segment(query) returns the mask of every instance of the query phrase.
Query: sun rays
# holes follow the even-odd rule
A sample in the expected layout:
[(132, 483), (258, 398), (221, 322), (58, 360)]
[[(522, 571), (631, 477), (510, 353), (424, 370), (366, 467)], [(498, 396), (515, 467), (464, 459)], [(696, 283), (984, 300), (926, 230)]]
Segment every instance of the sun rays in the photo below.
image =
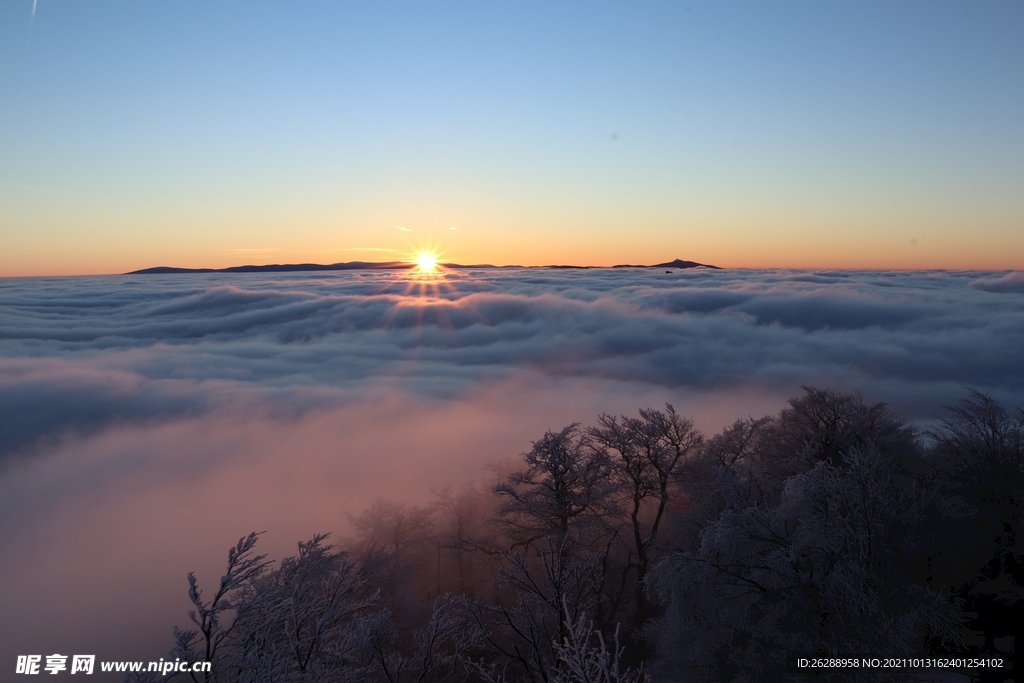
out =
[(416, 259), (417, 266), (420, 272), (425, 273), (431, 273), (435, 272), (438, 266), (436, 255), (430, 252), (421, 252), (417, 254)]
[(404, 272), (409, 279), (402, 296), (412, 297), (418, 300), (416, 305), (423, 305), (424, 299), (429, 300), (443, 298), (447, 295), (457, 294), (456, 290), (445, 278), (445, 267), (441, 262), (441, 253), (433, 248), (421, 248), (415, 250), (409, 260), (413, 267)]
[[(459, 291), (455, 283), (466, 278), (467, 274), (454, 272), (442, 261), (444, 252), (434, 247), (423, 247), (412, 250), (405, 261), (410, 267), (394, 272), (392, 283), (399, 286), (380, 292), (399, 297), (397, 304), (387, 317), (386, 328), (394, 324), (405, 325), (410, 323), (416, 338), (415, 347), (419, 347), (421, 337), (431, 326), (444, 335), (453, 335), (455, 328), (451, 315), (454, 308), (486, 325), (484, 317), (461, 301), (466, 294)], [(405, 323), (400, 322), (403, 317), (412, 313), (412, 320), (407, 318)]]

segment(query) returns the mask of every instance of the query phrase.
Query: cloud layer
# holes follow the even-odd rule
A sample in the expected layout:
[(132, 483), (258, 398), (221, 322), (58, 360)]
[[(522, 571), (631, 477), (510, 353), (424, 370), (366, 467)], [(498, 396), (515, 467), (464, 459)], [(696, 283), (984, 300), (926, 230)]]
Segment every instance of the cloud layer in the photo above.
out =
[(8, 280), (1, 283), (4, 305), (0, 312), (0, 410), (5, 424), (0, 437), (0, 458), (67, 433), (89, 433), (111, 423), (172, 419), (221, 407), (257, 404), (289, 414), (355, 400), (371, 384), (450, 401), (484, 382), (530, 369), (550, 376), (600, 378), (694, 391), (749, 385), (791, 389), (805, 383), (863, 389), (874, 398), (889, 400), (916, 417), (927, 417), (969, 385), (1017, 402), (1024, 397), (1024, 308), (1021, 273), (718, 271), (661, 272), (625, 269), (581, 271), (522, 270), (458, 272), (437, 280), (413, 280), (405, 273), (354, 273), (280, 276), (210, 275)]
[(519, 454), (547, 429), (669, 401), (712, 431), (740, 416), (774, 412), (804, 384), (863, 391), (869, 400), (886, 400), (914, 419), (931, 420), (972, 386), (1011, 404), (1024, 404), (1024, 299), (1020, 273), (587, 270), (462, 270), (433, 280), (386, 272), (147, 276), (0, 280), (0, 552), (5, 558), (0, 583), (22, 587), (0, 596), (0, 613), (15, 616), (0, 635), (0, 653), (106, 647), (109, 658), (158, 658), (165, 653), (170, 625), (185, 614), (183, 574), (192, 568), (212, 582), (226, 547), (247, 531), (268, 529), (267, 548), (278, 557), (314, 531), (345, 530), (344, 513), (358, 511), (378, 495), (425, 502), (432, 489), (482, 475), (486, 462)]

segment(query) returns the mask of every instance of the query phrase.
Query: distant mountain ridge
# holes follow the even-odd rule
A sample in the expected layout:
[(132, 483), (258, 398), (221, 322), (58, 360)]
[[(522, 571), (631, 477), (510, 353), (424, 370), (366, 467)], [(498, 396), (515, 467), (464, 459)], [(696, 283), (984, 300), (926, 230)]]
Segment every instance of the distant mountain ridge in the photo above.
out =
[[(249, 273), (272, 272), (304, 272), (362, 270), (406, 270), (415, 268), (418, 264), (401, 261), (377, 262), (351, 261), (332, 264), (315, 264), (311, 263), (297, 264), (246, 265), (221, 268), (186, 268), (163, 266), (147, 268), (126, 273), (130, 275), (204, 273)], [(700, 268), (721, 269), (716, 266), (676, 259), (674, 261), (652, 265), (616, 265), (611, 268), (673, 268), (677, 269)], [(515, 268), (520, 266), (497, 266), (490, 264), (476, 264), (468, 265), (442, 262), (441, 267), (455, 269), (482, 269)], [(583, 266), (551, 265), (538, 267), (543, 268), (570, 269), (582, 269), (603, 268), (603, 266)]]
[[(279, 264), (235, 266), (217, 269), (213, 268), (186, 268), (161, 266), (132, 271), (125, 274), (168, 274), (191, 273), (241, 273), (264, 272), (299, 272), (322, 271), (367, 270), (405, 270), (415, 268), (418, 264), (401, 261), (381, 262), (370, 262), (355, 261), (330, 264)], [(452, 264), (440, 264), (442, 267), (462, 269), (469, 268), (498, 268), (490, 264), (476, 264), (472, 265)]]
[(698, 268), (723, 269), (717, 266), (690, 261), (682, 260), (677, 258), (673, 261), (649, 266), (629, 265), (624, 264), (612, 266), (614, 268), (670, 268), (681, 269)]

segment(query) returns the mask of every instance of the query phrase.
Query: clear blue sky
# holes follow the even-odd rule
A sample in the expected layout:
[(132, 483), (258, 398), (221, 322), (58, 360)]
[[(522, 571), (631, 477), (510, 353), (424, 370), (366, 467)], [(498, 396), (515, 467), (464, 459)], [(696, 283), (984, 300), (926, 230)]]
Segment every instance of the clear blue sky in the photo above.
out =
[(0, 274), (113, 272), (154, 265), (220, 266), (246, 262), (380, 260), (428, 246), (454, 260), (517, 263), (654, 261), (679, 257), (734, 266), (1024, 268), (1024, 2), (814, 3), (397, 3), (118, 1), (37, 0), (7, 0), (0, 13)]

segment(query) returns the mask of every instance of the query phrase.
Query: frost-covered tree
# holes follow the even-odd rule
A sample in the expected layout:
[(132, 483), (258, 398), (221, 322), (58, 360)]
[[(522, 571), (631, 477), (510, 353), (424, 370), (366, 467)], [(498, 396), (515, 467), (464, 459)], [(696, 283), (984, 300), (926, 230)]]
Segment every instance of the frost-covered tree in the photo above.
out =
[(565, 636), (561, 611), (566, 604), (573, 614), (588, 618), (603, 600), (609, 541), (615, 536), (609, 498), (613, 490), (605, 455), (574, 423), (558, 432), (547, 432), (522, 456), (525, 468), (509, 471), (490, 489), (498, 502), (489, 525), (499, 533), (489, 540), (477, 539), (475, 550), (491, 559), (495, 592), (487, 599), (478, 600), (470, 605), (477, 624), (485, 632), (489, 653), (480, 663), (480, 672), (485, 678), (499, 670), (509, 679), (545, 683), (550, 680), (555, 659), (554, 642)]
[[(906, 572), (906, 554), (914, 552), (916, 523), (921, 510), (917, 496), (905, 484), (887, 456), (875, 447), (846, 449), (841, 466), (823, 459), (808, 471), (789, 478), (777, 503), (728, 510), (704, 531), (699, 548), (670, 555), (652, 571), (651, 590), (668, 608), (658, 630), (666, 670), (693, 680), (730, 680), (739, 675), (753, 681), (780, 679), (788, 661), (799, 656), (831, 656), (873, 652), (925, 653), (934, 639), (956, 641), (958, 616), (948, 600), (913, 580)], [(826, 674), (838, 678), (848, 674), (838, 671)]]
[(254, 579), (242, 591), (237, 603), (237, 624), (232, 658), (228, 670), (236, 681), (283, 681), (354, 680), (364, 676), (368, 665), (368, 641), (380, 620), (376, 592), (369, 586), (358, 565), (348, 554), (325, 543), (326, 536), (318, 535), (300, 544), (298, 555), (282, 560), (278, 568)]
[(764, 465), (763, 472), (777, 482), (779, 490), (789, 476), (808, 470), (821, 460), (840, 467), (850, 449), (876, 448), (894, 459), (913, 457), (919, 449), (913, 428), (883, 402), (866, 403), (859, 392), (846, 393), (831, 389), (804, 387), (804, 395), (790, 400), (789, 405), (774, 418), (759, 438), (759, 457)]
[[(933, 454), (942, 471), (936, 515), (943, 526), (929, 549), (933, 573), (958, 584), (969, 610), (977, 615), (968, 623), (982, 634), (984, 650), (994, 652), (996, 638), (1011, 636), (1014, 670), (1024, 670), (1024, 409), (1008, 411), (987, 395), (972, 391), (968, 397), (950, 408), (951, 415), (929, 434), (933, 440)], [(986, 679), (1001, 680), (996, 672), (987, 672)]]
[(375, 668), (366, 679), (396, 683), (458, 683), (475, 677), (479, 668), (473, 664), (473, 657), (483, 640), (484, 632), (467, 614), (465, 598), (446, 595), (436, 598), (430, 617), (425, 626), (414, 634), (412, 651), (405, 653), (397, 644), (402, 639), (393, 621), (382, 618), (381, 627), (374, 630), (372, 650)]
[(579, 428), (577, 424), (572, 424), (558, 432), (546, 432), (523, 457), (527, 468), (513, 472), (493, 487), (492, 492), (502, 500), (496, 511), (494, 522), (514, 547), (526, 550), (544, 538), (553, 537), (557, 545), (569, 551), (576, 544), (588, 542), (607, 533), (605, 519), (613, 487), (610, 481), (607, 457)]
[(685, 461), (679, 483), (688, 503), (688, 513), (683, 520), (678, 520), (674, 532), (683, 536), (675, 540), (679, 543), (693, 545), (699, 542), (699, 534), (727, 509), (740, 509), (766, 502), (766, 496), (762, 454), (765, 436), (772, 426), (772, 417), (765, 417), (758, 419), (748, 418), (739, 420), (705, 442), (698, 452)]
[(567, 606), (564, 612), (564, 638), (554, 644), (557, 659), (552, 683), (646, 683), (650, 679), (640, 670), (634, 670), (622, 665), (624, 648), (620, 647), (617, 627), (612, 637), (610, 650), (601, 631), (594, 628), (593, 622), (585, 621), (578, 616), (574, 617)]
[[(170, 658), (213, 662), (210, 674), (175, 674), (160, 680), (187, 680), (222, 683), (327, 683), (353, 681), (372, 683), (456, 683), (466, 680), (473, 670), (467, 666), (470, 651), (480, 643), (483, 634), (464, 610), (465, 599), (439, 595), (421, 629), (399, 629), (390, 610), (381, 607), (378, 593), (366, 572), (372, 567), (327, 544), (325, 534), (299, 544), (299, 554), (282, 560), (275, 570), (253, 551), (257, 534), (241, 539), (229, 555), (229, 567), (215, 601), (205, 602), (193, 576), (189, 575), (190, 595), (198, 608), (189, 615), (199, 628), (187, 631), (175, 629), (176, 645)], [(153, 677), (137, 676), (129, 680), (148, 681)]]
[(547, 536), (536, 543), (530, 554), (520, 550), (503, 553), (499, 561), (497, 581), (502, 590), (496, 602), (477, 601), (469, 605), (475, 621), (484, 633), (489, 652), (482, 661), (493, 670), (500, 669), (511, 681), (529, 681), (533, 683), (550, 683), (557, 658), (555, 643), (560, 642), (569, 634), (562, 613), (568, 614), (570, 619), (588, 620), (603, 599), (601, 592), (605, 570), (601, 555), (584, 556), (567, 551), (565, 539), (560, 542), (555, 536)]
[(702, 443), (703, 438), (690, 419), (680, 416), (671, 404), (664, 412), (649, 408), (640, 410), (640, 418), (600, 415), (599, 426), (586, 431), (592, 440), (606, 449), (611, 477), (628, 513), (635, 561), (632, 565), (636, 572), (635, 623), (641, 627), (648, 617), (644, 582), (654, 557), (654, 547), (669, 506), (672, 485), (681, 475), (686, 458)]
[(248, 587), (268, 570), (270, 563), (265, 560), (265, 556), (255, 554), (255, 547), (259, 534), (254, 532), (240, 539), (235, 546), (229, 549), (227, 567), (212, 598), (206, 601), (194, 573), (188, 573), (188, 595), (194, 609), (189, 612), (190, 620), (196, 628), (183, 630), (174, 627), (175, 646), (169, 659), (179, 659), (190, 662), (212, 662), (213, 671), (187, 675), (192, 681), (208, 683), (228, 681), (227, 672), (234, 657), (233, 646), (238, 636), (239, 624), (237, 614)]
[[(299, 545), (299, 555), (282, 560), (277, 569), (270, 569), (263, 555), (253, 555), (257, 534), (242, 539), (229, 554), (228, 570), (213, 601), (205, 603), (194, 576), (189, 574), (189, 594), (197, 609), (189, 614), (197, 629), (186, 631), (175, 629), (176, 645), (171, 655), (190, 661), (210, 661), (213, 669), (203, 680), (220, 683), (281, 683), (355, 680), (363, 677), (372, 663), (369, 655), (374, 631), (382, 616), (374, 609), (377, 597), (352, 559), (324, 542), (327, 536), (319, 535)], [(231, 614), (230, 626), (225, 626), (224, 614)]]

